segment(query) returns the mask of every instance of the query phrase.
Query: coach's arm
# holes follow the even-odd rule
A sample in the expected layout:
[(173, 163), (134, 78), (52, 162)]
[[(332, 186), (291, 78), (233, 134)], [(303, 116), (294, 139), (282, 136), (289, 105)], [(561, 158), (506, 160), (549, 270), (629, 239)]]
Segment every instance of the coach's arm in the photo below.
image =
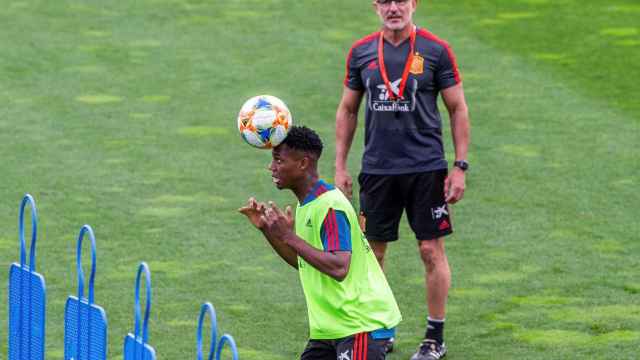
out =
[[(464, 94), (462, 83), (460, 83), (442, 91), (442, 97), (449, 114), (454, 148), (455, 150), (455, 160), (467, 160), (467, 156), (470, 134), (469, 114)], [(462, 199), (465, 189), (465, 172), (454, 166), (446, 179), (444, 189), (446, 202), (453, 204)]]
[(352, 198), (352, 179), (347, 168), (347, 159), (356, 129), (357, 125), (357, 118), (360, 104), (363, 96), (363, 92), (350, 89), (349, 87), (345, 86), (343, 92), (342, 98), (336, 113), (336, 145), (335, 174), (334, 181), (336, 186), (350, 199)]

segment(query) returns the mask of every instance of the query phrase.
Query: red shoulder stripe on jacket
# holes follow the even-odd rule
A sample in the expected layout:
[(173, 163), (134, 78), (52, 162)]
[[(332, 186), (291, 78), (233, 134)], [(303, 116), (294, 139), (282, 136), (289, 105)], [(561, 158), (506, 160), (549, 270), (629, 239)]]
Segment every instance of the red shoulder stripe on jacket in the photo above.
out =
[(432, 33), (425, 29), (420, 29), (417, 31), (417, 35), (421, 36), (425, 39), (433, 41), (439, 44), (445, 48), (452, 63), (456, 83), (461, 83), (461, 76), (458, 68), (457, 61), (455, 55), (453, 51), (447, 42), (441, 39)]
[(351, 47), (348, 54), (346, 61), (346, 68), (344, 80), (343, 82), (345, 86), (347, 85), (349, 69), (349, 64), (351, 60), (352, 56), (352, 53), (354, 49), (362, 45), (375, 40), (379, 37), (379, 32), (374, 32), (356, 41)]

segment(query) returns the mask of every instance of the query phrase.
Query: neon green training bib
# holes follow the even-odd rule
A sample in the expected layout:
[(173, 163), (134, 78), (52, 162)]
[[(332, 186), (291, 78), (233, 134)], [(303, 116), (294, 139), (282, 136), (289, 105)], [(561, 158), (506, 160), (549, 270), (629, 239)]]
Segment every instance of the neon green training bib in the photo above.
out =
[(351, 204), (339, 190), (333, 188), (312, 201), (303, 205), (298, 204), (295, 222), (295, 233), (316, 249), (324, 250), (320, 234), (323, 222), (330, 208), (344, 212), (349, 220), (352, 245), (351, 260), (348, 275), (341, 283), (319, 271), (298, 256), (299, 273), (307, 304), (311, 339), (337, 339), (363, 332), (368, 332), (384, 328), (391, 329), (401, 321), (401, 315), (393, 294), (369, 244), (359, 227), (356, 214)]

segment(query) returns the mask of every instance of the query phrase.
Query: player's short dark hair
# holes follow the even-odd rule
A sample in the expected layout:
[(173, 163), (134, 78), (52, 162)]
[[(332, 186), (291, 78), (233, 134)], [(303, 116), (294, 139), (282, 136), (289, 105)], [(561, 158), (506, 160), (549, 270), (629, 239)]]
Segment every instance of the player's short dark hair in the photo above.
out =
[(292, 126), (284, 140), (281, 144), (285, 144), (290, 148), (300, 151), (314, 154), (316, 158), (320, 158), (323, 148), (323, 144), (317, 133), (313, 130), (305, 126)]

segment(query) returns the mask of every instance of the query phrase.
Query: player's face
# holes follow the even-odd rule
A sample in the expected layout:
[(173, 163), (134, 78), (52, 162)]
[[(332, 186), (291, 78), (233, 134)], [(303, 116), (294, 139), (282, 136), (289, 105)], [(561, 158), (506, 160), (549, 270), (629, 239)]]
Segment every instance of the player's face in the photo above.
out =
[(412, 17), (417, 5), (417, 0), (374, 0), (373, 4), (377, 13), (381, 20), (385, 29), (393, 31), (400, 31), (413, 24)]
[(291, 188), (294, 183), (302, 176), (305, 176), (301, 164), (303, 157), (299, 152), (292, 149), (283, 144), (274, 148), (272, 152), (272, 161), (269, 167), (272, 175), (272, 179), (277, 188), (280, 189)]

